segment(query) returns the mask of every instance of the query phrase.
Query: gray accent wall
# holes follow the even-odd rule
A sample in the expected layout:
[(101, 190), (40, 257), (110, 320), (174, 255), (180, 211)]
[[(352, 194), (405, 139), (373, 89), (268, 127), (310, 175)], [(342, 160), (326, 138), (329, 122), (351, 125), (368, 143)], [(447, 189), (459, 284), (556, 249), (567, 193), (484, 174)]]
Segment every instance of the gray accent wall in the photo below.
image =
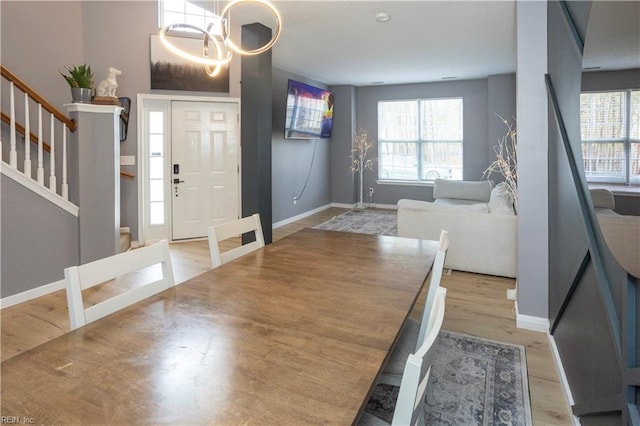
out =
[[(502, 74), (488, 76), (488, 138), (487, 140), (489, 156), (488, 163), (492, 162), (494, 158), (494, 146), (504, 137), (508, 130), (502, 119), (506, 121), (515, 128), (516, 124), (516, 78), (515, 74)], [(493, 173), (489, 178), (497, 182), (505, 180), (501, 174)]]
[[(497, 141), (497, 134), (504, 133), (495, 126), (495, 113), (514, 115), (515, 94), (513, 74), (483, 79), (398, 85), (374, 86), (361, 87), (357, 89), (357, 125), (363, 127), (373, 141), (377, 141), (377, 105), (379, 101), (405, 99), (459, 97), (463, 97), (463, 129), (464, 133), (463, 164), (463, 179), (468, 180), (480, 180), (485, 169), (494, 158), (493, 147)], [(378, 173), (376, 165), (373, 171), (364, 171), (364, 189), (365, 195), (369, 188), (374, 188), (375, 203), (380, 204), (395, 205), (399, 199), (406, 198), (422, 200), (433, 200), (431, 187), (427, 185), (385, 184), (377, 184)]]
[[(290, 79), (306, 83), (318, 87), (329, 88), (324, 84), (273, 67), (272, 82), (273, 104), (272, 119), (272, 170), (273, 222), (276, 223), (329, 204), (331, 200), (331, 159), (334, 139), (284, 139), (285, 116), (288, 81)], [(334, 106), (334, 111), (338, 110), (337, 102)], [(294, 197), (299, 198), (294, 205)]]
[(78, 218), (32, 192), (3, 174), (0, 179), (0, 204), (1, 208), (0, 221), (1, 242), (0, 297), (3, 298), (36, 288), (65, 278), (62, 270), (66, 267), (78, 264)]
[(353, 138), (357, 129), (357, 87), (350, 85), (331, 86), (331, 89), (335, 95), (333, 128), (331, 144), (331, 201), (335, 203), (352, 204), (357, 203), (357, 178), (355, 173), (351, 171), (351, 152), (353, 145)]

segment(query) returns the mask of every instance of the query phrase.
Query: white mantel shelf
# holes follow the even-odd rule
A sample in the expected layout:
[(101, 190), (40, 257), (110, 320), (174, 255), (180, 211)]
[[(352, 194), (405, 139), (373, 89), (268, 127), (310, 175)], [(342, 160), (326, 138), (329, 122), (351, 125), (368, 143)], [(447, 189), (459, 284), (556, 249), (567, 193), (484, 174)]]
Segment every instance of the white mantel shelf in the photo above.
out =
[(118, 114), (124, 109), (120, 106), (112, 105), (102, 105), (82, 103), (70, 103), (64, 105), (68, 112), (84, 112), (99, 113), (114, 114)]

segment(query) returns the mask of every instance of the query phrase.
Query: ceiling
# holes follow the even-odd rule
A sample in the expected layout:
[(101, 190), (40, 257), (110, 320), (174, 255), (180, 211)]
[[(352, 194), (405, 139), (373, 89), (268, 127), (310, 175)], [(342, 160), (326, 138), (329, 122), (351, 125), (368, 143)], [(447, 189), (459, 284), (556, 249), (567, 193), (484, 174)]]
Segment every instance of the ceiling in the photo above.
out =
[[(309, 0), (283, 1), (274, 0), (274, 4), (283, 18), (282, 33), (272, 52), (273, 66), (329, 85), (347, 84), (359, 86), (438, 81), (445, 79), (464, 79), (483, 78), (489, 75), (516, 72), (516, 4), (514, 0), (492, 1), (354, 1), (336, 0), (314, 1)], [(585, 50), (585, 66), (597, 66), (606, 69), (640, 68), (640, 1), (621, 2), (595, 1), (592, 8)], [(243, 6), (233, 10), (231, 19), (237, 24), (260, 22), (275, 28), (273, 16), (262, 6)], [(377, 22), (375, 14), (379, 12), (387, 12), (390, 16), (389, 22)]]

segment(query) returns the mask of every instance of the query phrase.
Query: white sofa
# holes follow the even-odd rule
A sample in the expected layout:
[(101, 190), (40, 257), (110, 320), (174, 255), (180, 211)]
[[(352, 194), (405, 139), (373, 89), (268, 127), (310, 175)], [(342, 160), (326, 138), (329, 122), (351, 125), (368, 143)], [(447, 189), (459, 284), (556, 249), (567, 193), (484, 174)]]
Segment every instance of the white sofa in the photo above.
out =
[(398, 236), (422, 239), (438, 240), (441, 229), (448, 230), (450, 243), (445, 263), (446, 268), (477, 273), (510, 277), (516, 277), (517, 253), (517, 219), (510, 199), (505, 195), (503, 183), (494, 188), (492, 181), (458, 181), (436, 180), (434, 186), (434, 202), (429, 202), (405, 199), (398, 201)]

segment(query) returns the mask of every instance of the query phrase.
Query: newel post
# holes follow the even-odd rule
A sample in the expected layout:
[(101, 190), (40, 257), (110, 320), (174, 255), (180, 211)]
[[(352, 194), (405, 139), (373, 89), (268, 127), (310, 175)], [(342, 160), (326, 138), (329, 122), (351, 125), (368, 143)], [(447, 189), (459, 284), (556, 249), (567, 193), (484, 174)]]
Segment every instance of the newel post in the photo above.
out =
[(70, 163), (70, 167), (77, 168), (77, 202), (79, 206), (79, 242), (80, 264), (110, 256), (119, 252), (120, 219), (120, 160), (119, 119), (121, 107), (117, 106), (74, 103), (65, 105), (71, 118), (76, 120), (77, 129), (74, 133), (74, 140), (77, 145), (77, 159)]

